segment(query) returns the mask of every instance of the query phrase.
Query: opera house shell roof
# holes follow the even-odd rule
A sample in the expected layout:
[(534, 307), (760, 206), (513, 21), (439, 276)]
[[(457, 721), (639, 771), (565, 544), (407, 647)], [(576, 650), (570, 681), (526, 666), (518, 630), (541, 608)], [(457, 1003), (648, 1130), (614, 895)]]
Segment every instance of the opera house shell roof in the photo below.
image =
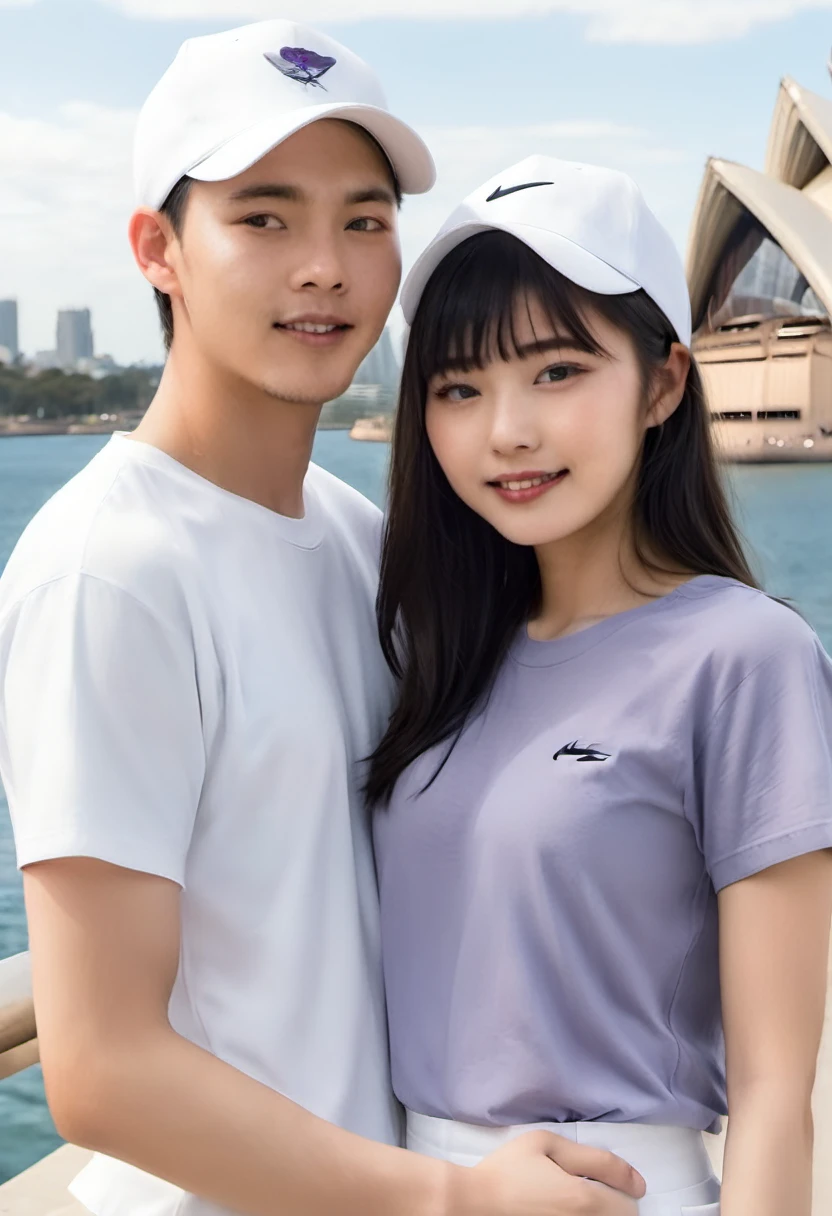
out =
[[(739, 367), (721, 381), (714, 367), (709, 388), (721, 397), (714, 419), (741, 419), (751, 423), (777, 417), (773, 408), (757, 413), (756, 406), (782, 405), (783, 421), (791, 409), (793, 424), (799, 419), (803, 426), (789, 428), (812, 441), (796, 459), (832, 459), (832, 442), (825, 444), (827, 423), (832, 424), (832, 334), (828, 328), (832, 309), (832, 101), (808, 91), (787, 77), (781, 83), (771, 127), (764, 173), (730, 161), (713, 158), (708, 162), (693, 218), (687, 266), (695, 333), (694, 346), (708, 384), (709, 362), (720, 363), (731, 345), (731, 335), (744, 334), (746, 347), (766, 336), (760, 359), (781, 360), (796, 353), (796, 347), (774, 349), (775, 340), (803, 336), (806, 358), (818, 369), (808, 400), (766, 401), (761, 371), (741, 375)], [(824, 397), (820, 430), (812, 429), (809, 415), (817, 415), (819, 394)], [(756, 451), (760, 444), (750, 438), (757, 426), (745, 428), (745, 446)], [(746, 392), (747, 400), (726, 401), (726, 395)], [(776, 449), (778, 436), (756, 437)], [(786, 453), (777, 451), (762, 458), (787, 459)], [(779, 395), (789, 395), (781, 373)], [(816, 441), (829, 454), (822, 458)], [(780, 317), (780, 327), (768, 323)]]

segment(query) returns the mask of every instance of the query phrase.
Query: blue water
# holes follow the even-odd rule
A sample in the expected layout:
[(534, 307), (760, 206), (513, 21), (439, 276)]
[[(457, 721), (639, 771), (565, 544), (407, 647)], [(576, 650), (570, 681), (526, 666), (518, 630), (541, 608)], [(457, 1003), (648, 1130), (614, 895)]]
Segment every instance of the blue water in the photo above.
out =
[[(758, 572), (771, 594), (791, 597), (816, 628), (828, 649), (832, 650), (832, 465), (747, 467), (734, 469), (730, 477), (740, 521), (752, 548)], [(0, 565), (2, 569), (23, 527), (44, 501), (102, 447), (107, 437), (58, 436), (0, 440)], [(0, 1084), (0, 1182), (6, 1180), (60, 1144), (45, 1106), (40, 1069), (34, 1069)], [(377, 503), (382, 503), (387, 445), (351, 442), (346, 432), (328, 432), (318, 433), (314, 456), (319, 463), (349, 482)], [(6, 805), (0, 793), (0, 958), (27, 948), (20, 879), (16, 872)]]

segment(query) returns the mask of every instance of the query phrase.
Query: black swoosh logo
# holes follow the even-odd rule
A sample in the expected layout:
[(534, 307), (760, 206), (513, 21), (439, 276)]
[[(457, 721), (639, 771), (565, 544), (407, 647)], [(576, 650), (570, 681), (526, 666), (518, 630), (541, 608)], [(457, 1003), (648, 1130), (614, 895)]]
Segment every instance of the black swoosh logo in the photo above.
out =
[(490, 202), (506, 196), (518, 191), (548, 185), (552, 185), (555, 183), (548, 181), (531, 182), (504, 188), (500, 186), (488, 196), (486, 201)]
[(564, 756), (573, 756), (577, 758), (577, 762), (602, 762), (609, 758), (610, 754), (601, 752), (593, 746), (586, 748), (578, 747), (577, 740), (559, 749), (553, 756), (553, 760), (557, 761), (558, 758)]

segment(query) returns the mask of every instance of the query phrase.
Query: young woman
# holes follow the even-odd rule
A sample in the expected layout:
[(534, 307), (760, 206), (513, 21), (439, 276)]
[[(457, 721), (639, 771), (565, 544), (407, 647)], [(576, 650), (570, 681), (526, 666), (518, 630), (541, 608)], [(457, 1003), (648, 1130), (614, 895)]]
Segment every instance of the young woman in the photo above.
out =
[[(533, 1125), (555, 1125), (562, 1134), (620, 1152), (648, 1181), (642, 1216), (810, 1216), (812, 1133), (810, 1100), (823, 1015), (832, 890), (832, 665), (801, 615), (756, 588), (714, 467), (701, 380), (689, 353), (690, 311), (682, 266), (671, 242), (628, 177), (610, 171), (534, 157), (485, 184), (456, 211), (412, 272), (402, 299), (411, 328), (395, 435), (379, 609), (382, 644), (400, 683), (399, 704), (369, 769), (382, 904), (382, 929), (395, 1088), (407, 1110), (409, 1147), (465, 1164)], [(731, 1108), (721, 1196), (701, 1138)]]

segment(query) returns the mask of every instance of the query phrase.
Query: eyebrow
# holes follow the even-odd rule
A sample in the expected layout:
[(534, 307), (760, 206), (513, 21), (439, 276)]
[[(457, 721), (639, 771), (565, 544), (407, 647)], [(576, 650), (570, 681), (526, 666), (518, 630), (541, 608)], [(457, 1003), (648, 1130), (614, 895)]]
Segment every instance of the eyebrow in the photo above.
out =
[[(582, 343), (576, 338), (566, 335), (538, 340), (515, 348), (515, 355), (520, 358), (555, 351), (574, 351), (594, 355), (602, 353)], [(477, 364), (475, 360), (472, 364), (472, 359), (464, 354), (453, 356), (443, 363), (441, 369), (436, 370), (433, 374), (440, 375), (452, 372), (467, 371)]]
[(558, 350), (571, 350), (591, 354), (598, 353), (586, 345), (569, 336), (553, 336), (553, 337), (532, 342), (518, 347), (517, 354), (521, 357)]
[(386, 187), (377, 186), (349, 193), (346, 197), (347, 205), (355, 205), (378, 202), (396, 206), (396, 199), (393, 191)]
[[(274, 199), (293, 202), (302, 202), (309, 198), (307, 194), (299, 188), (288, 184), (262, 183), (244, 187), (230, 195), (231, 201), (247, 201), (261, 199)], [(373, 186), (348, 193), (345, 198), (346, 206), (378, 202), (396, 206), (396, 200), (393, 191), (383, 186)]]
[(244, 187), (230, 195), (231, 201), (242, 201), (267, 198), (280, 199), (286, 201), (300, 201), (306, 196), (296, 187), (285, 185), (263, 183)]

